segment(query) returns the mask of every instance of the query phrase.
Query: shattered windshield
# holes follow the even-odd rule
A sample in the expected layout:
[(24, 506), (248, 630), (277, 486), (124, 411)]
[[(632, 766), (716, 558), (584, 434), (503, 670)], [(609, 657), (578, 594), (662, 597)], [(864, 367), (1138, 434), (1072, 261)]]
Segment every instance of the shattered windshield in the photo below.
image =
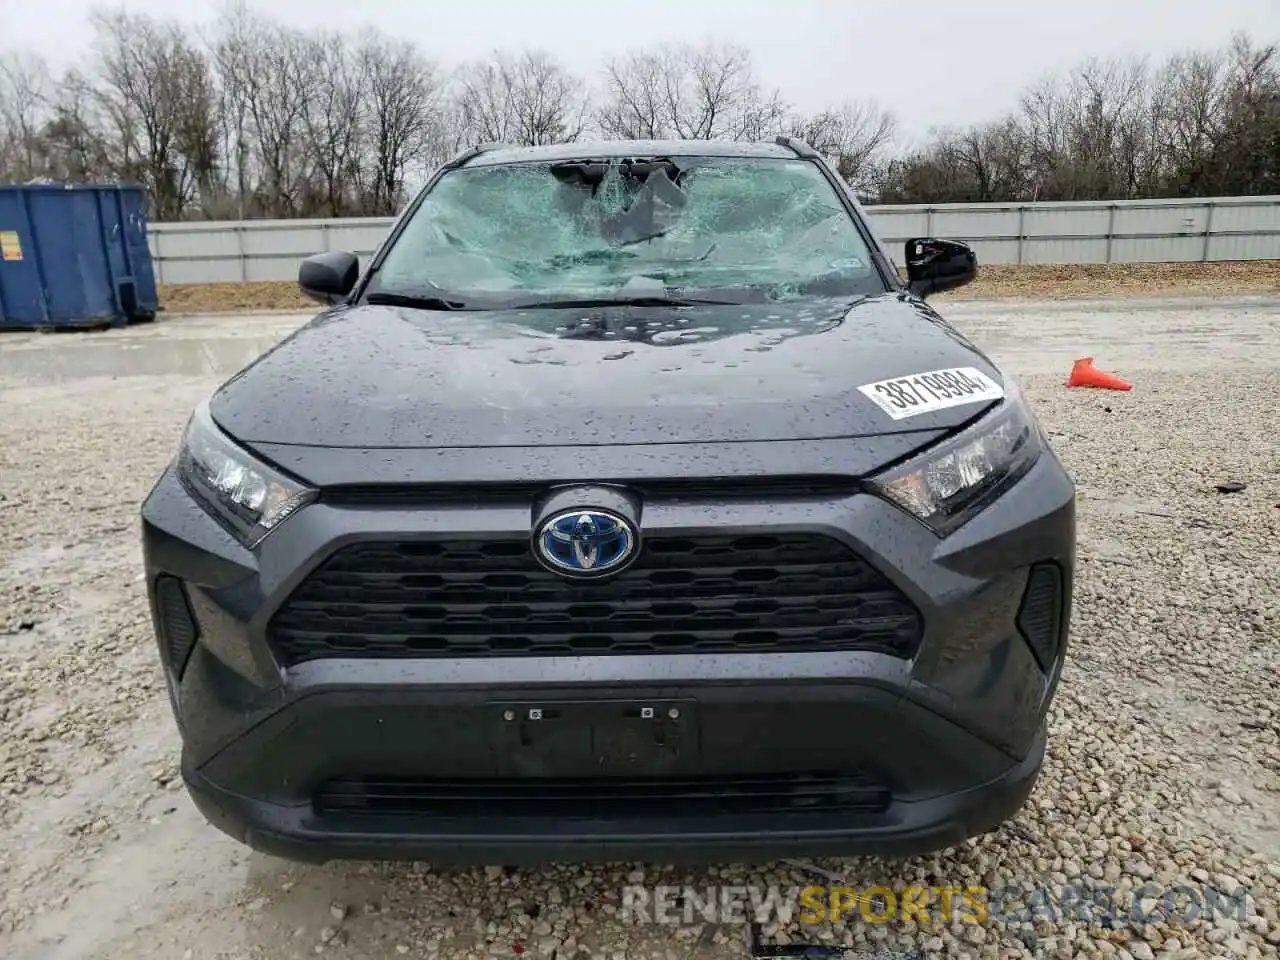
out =
[(613, 159), (503, 165), (455, 170), (444, 175), (427, 195), (382, 264), (370, 292), (510, 302), (604, 297), (718, 297), (740, 302), (882, 293), (885, 288), (855, 225), (829, 181), (814, 163), (798, 160), (682, 157), (635, 160)]

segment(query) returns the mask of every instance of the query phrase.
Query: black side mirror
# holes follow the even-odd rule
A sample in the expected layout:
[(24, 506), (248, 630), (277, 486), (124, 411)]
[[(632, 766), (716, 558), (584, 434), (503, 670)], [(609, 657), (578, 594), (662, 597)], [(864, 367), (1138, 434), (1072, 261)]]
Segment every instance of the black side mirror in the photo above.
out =
[(359, 277), (359, 259), (349, 252), (327, 252), (314, 255), (304, 260), (300, 266), (298, 282), (302, 292), (312, 299), (327, 305), (333, 305), (343, 300), (353, 289)]
[(911, 293), (923, 299), (932, 293), (965, 285), (975, 278), (977, 271), (976, 257), (969, 245), (956, 241), (928, 238), (911, 239), (905, 244), (908, 284)]

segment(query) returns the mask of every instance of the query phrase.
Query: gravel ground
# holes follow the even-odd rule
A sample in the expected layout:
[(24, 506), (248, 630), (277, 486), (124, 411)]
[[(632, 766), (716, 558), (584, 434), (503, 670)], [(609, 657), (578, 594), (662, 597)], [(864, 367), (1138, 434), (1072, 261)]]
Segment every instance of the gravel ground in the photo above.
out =
[[(902, 863), (867, 860), (679, 871), (652, 865), (438, 873), (421, 864), (292, 865), (252, 853), (204, 825), (176, 781), (177, 741), (163, 692), (139, 578), (136, 506), (175, 447), (188, 409), (216, 384), (299, 322), (299, 316), (194, 319), (102, 334), (0, 336), (0, 956), (8, 958), (224, 958), (379, 957), (734, 958), (746, 957), (740, 924), (660, 926), (626, 921), (619, 897), (627, 882), (796, 886), (823, 881), (815, 866), (857, 885), (984, 885), (1055, 892), (1101, 885), (1159, 900), (1172, 887), (1249, 893), (1240, 918), (1124, 920), (1109, 926), (1061, 914), (1002, 924), (770, 924), (768, 936), (821, 942), (969, 957), (1272, 957), (1280, 943), (1280, 442), (1280, 298), (1207, 301), (955, 304), (946, 312), (1019, 379), (1079, 485), (1080, 551), (1072, 652), (1052, 718), (1050, 759), (1030, 803), (1011, 825), (956, 849)], [(1134, 383), (1133, 393), (1067, 391), (1061, 381), (1081, 354)], [(1239, 494), (1216, 492), (1227, 479), (1248, 484)]]
[[(1101, 296), (1221, 296), (1225, 294), (1280, 294), (1280, 260), (1239, 262), (1064, 265), (980, 265), (978, 278), (963, 288), (938, 295), (938, 302), (1000, 298), (1087, 298)], [(159, 299), (167, 312), (177, 314), (235, 311), (305, 310), (311, 305), (293, 282), (270, 282), (162, 285)]]

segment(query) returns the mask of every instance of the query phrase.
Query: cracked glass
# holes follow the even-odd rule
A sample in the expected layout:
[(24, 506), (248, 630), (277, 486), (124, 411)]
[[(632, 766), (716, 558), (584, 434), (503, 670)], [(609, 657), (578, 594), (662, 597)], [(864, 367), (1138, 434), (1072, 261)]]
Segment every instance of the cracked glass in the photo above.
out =
[(801, 160), (679, 157), (624, 160), (612, 159), (482, 166), (449, 171), (431, 189), (382, 263), (373, 288), (379, 292), (505, 299), (716, 295), (742, 301), (884, 293), (885, 285), (873, 265), (868, 247), (833, 186), (814, 163)]

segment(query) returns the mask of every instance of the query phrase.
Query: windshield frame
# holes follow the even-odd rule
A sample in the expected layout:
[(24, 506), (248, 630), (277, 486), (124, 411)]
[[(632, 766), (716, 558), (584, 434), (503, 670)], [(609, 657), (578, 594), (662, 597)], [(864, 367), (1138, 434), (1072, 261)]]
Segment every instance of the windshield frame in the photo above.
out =
[[(547, 162), (536, 157), (491, 163), (469, 164), (482, 153), (467, 151), (454, 160), (440, 166), (397, 218), (346, 301), (350, 304), (363, 303), (383, 263), (394, 248), (429, 196), (443, 178), (462, 168), (536, 166)], [(861, 209), (848, 186), (821, 156), (798, 154), (784, 159), (813, 164), (832, 190), (868, 251), (874, 276), (883, 288), (883, 293), (895, 293), (906, 288), (879, 240), (874, 234)], [(585, 144), (583, 151), (557, 158), (557, 162), (586, 162), (603, 159), (614, 160), (632, 156), (613, 147), (607, 151), (593, 150)], [(663, 152), (672, 159), (755, 159), (747, 157), (726, 157), (721, 154), (690, 150), (682, 153)], [(512, 306), (494, 303), (480, 309), (516, 309)]]

